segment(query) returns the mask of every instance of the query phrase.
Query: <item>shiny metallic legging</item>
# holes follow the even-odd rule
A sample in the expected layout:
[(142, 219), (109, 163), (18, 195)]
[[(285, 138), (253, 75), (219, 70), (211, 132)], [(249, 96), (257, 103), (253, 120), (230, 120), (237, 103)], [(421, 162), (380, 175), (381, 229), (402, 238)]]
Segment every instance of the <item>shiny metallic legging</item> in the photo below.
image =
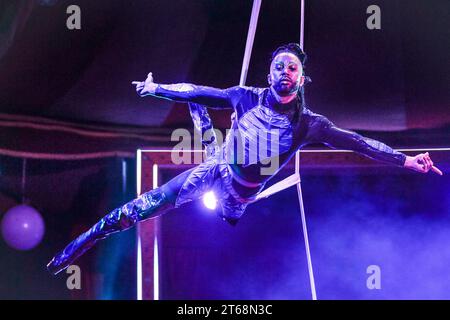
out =
[(194, 168), (187, 170), (178, 175), (159, 187), (164, 194), (165, 194), (167, 201), (173, 205), (175, 205), (177, 197), (181, 188), (186, 180), (190, 174), (195, 168)]

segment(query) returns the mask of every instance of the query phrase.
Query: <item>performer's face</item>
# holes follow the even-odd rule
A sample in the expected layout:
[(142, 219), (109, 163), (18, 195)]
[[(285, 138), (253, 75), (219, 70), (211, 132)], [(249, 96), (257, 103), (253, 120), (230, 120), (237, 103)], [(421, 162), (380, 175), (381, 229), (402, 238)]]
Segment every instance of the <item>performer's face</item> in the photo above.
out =
[(294, 94), (296, 94), (300, 87), (304, 84), (303, 69), (302, 64), (297, 56), (289, 52), (281, 52), (275, 57), (271, 63), (270, 69), (270, 73), (268, 76), (268, 81), (270, 86), (281, 96), (288, 96)]

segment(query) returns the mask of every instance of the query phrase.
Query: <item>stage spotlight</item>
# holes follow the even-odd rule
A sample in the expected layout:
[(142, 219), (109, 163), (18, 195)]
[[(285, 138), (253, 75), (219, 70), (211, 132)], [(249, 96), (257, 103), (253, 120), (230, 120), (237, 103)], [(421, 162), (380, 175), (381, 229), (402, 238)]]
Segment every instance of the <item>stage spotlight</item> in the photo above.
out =
[(203, 197), (203, 202), (206, 208), (213, 210), (216, 209), (217, 203), (217, 199), (213, 191), (208, 191), (210, 192), (206, 192)]

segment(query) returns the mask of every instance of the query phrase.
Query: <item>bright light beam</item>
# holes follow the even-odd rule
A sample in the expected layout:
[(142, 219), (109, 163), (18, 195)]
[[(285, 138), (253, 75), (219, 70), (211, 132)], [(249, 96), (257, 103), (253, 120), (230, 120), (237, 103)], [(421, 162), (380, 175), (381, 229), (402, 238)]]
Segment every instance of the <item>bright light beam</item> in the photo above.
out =
[(210, 192), (206, 192), (203, 197), (203, 202), (206, 208), (213, 210), (216, 209), (218, 200), (217, 199), (213, 191), (208, 191)]

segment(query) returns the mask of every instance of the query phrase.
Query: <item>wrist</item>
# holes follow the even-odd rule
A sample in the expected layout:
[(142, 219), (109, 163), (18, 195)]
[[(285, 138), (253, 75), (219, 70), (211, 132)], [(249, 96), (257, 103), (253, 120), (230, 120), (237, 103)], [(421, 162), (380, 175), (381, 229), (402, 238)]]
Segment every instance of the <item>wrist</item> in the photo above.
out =
[(157, 91), (158, 84), (154, 83), (150, 83), (147, 88), (147, 93), (148, 95), (152, 95), (156, 94), (156, 89)]
[(407, 168), (410, 168), (411, 166), (411, 162), (412, 164), (413, 157), (409, 156), (406, 156), (405, 161), (403, 166)]

